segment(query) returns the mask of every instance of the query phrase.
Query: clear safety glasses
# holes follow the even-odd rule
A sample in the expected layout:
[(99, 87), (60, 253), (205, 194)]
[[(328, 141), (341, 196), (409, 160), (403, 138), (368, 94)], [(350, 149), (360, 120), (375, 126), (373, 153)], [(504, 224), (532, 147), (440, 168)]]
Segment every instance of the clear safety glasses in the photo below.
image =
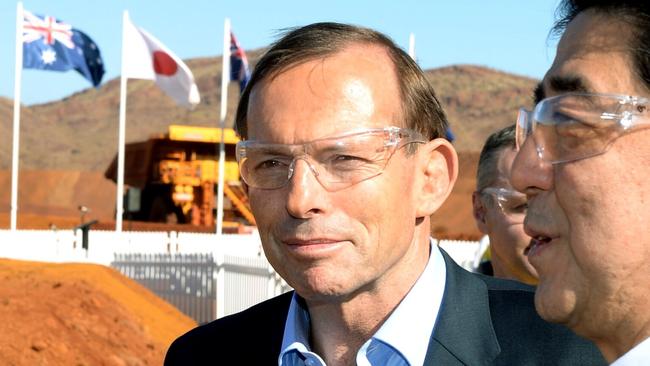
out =
[(480, 191), (480, 194), (489, 199), (489, 202), (492, 207), (497, 207), (506, 215), (517, 221), (523, 222), (528, 207), (526, 194), (510, 189), (493, 187), (486, 187)]
[(294, 145), (265, 143), (252, 140), (240, 141), (237, 145), (237, 158), (242, 179), (248, 186), (263, 189), (276, 189), (285, 186), (292, 177), (298, 160), (304, 160), (321, 185), (328, 191), (339, 190), (376, 176), (382, 173), (395, 151), (404, 146), (413, 143), (425, 143), (425, 139), (417, 132), (407, 129), (395, 127), (386, 127), (355, 132), (335, 137), (319, 139), (307, 143)]
[(646, 127), (650, 125), (650, 117), (648, 109), (649, 100), (642, 97), (607, 94), (575, 93), (568, 93), (544, 99), (531, 111), (520, 108), (516, 125), (516, 136), (517, 148), (521, 147), (528, 137), (532, 135), (538, 157), (553, 164), (579, 160), (604, 153), (615, 140), (621, 136)]

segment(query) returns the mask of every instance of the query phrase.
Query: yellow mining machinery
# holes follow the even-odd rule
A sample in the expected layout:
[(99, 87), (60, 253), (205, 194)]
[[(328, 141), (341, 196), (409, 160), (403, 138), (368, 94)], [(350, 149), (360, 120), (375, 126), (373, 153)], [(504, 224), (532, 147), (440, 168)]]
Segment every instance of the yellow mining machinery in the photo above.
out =
[[(139, 221), (177, 223), (183, 223), (201, 226), (215, 226), (216, 198), (218, 175), (218, 147), (221, 140), (221, 129), (202, 127), (171, 125), (167, 134), (152, 137), (146, 141), (127, 144), (125, 148), (125, 184), (127, 194), (125, 196), (125, 218)], [(224, 185), (224, 227), (255, 224), (244, 190), (240, 181), (235, 151), (238, 138), (233, 129), (224, 129), (224, 138), (226, 155)], [(116, 157), (105, 173), (106, 178), (116, 181)]]

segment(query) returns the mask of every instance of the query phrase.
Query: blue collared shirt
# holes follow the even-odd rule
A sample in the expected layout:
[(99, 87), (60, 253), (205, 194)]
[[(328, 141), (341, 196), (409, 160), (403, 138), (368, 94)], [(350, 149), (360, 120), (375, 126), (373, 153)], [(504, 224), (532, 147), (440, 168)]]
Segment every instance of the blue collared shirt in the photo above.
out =
[[(356, 362), (358, 366), (374, 366), (378, 365), (395, 366), (414, 366), (423, 364), (431, 335), (435, 326), (444, 291), (446, 276), (444, 258), (435, 244), (431, 242), (431, 252), (429, 260), (423, 272), (414, 285), (390, 316), (373, 336), (363, 344), (357, 353)], [(309, 341), (310, 327), (310, 318), (304, 302), (294, 294), (289, 310), (284, 332), (281, 352), (277, 362), (281, 366), (327, 366), (322, 358), (310, 349)]]

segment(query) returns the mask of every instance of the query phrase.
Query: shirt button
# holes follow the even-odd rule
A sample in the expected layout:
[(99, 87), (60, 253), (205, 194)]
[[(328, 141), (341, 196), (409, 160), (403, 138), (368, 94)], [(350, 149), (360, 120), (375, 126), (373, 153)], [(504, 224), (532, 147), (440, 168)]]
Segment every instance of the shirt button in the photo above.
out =
[(307, 358), (305, 361), (306, 366), (315, 366), (316, 364), (315, 360), (314, 360), (311, 358)]

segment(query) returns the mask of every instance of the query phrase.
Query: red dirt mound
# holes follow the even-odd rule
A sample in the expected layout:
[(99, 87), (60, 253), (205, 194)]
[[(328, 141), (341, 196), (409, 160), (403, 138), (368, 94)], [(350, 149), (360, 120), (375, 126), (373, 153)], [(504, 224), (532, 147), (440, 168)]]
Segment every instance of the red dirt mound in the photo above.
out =
[(143, 287), (110, 268), (92, 264), (54, 264), (0, 259), (0, 355), (1, 365), (160, 365), (170, 343), (178, 336), (196, 325), (193, 321)]

